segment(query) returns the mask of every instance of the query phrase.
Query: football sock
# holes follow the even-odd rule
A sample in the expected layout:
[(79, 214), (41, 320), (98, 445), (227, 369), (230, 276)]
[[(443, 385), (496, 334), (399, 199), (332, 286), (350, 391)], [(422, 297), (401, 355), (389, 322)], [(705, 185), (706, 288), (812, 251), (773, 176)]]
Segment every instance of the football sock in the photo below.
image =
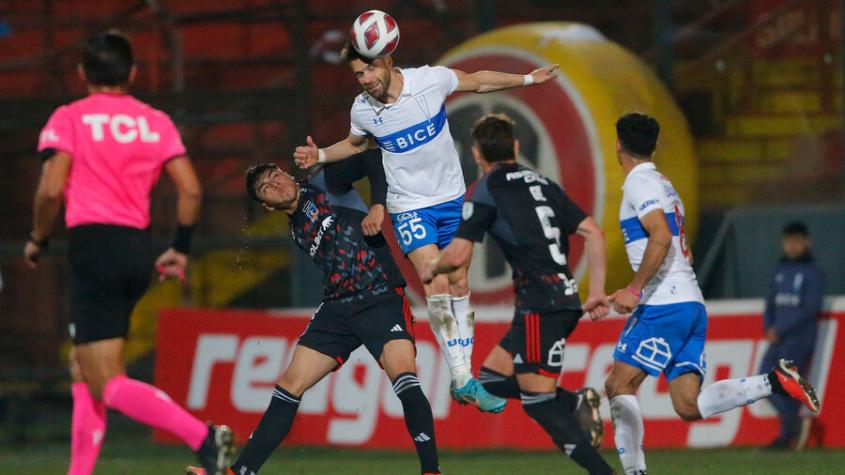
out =
[(486, 367), (482, 367), (479, 372), (478, 380), (489, 393), (502, 398), (508, 398), (515, 399), (520, 397), (520, 390), (515, 375), (507, 376), (490, 369)]
[(208, 432), (208, 426), (177, 404), (164, 392), (150, 385), (129, 378), (124, 375), (119, 375), (109, 380), (103, 391), (103, 401), (107, 407), (114, 409), (137, 421), (156, 428), (168, 431), (181, 439), (195, 451), (200, 447)]
[(463, 350), (464, 360), (467, 367), (472, 373), (472, 355), (474, 343), (474, 313), (470, 307), (470, 297), (468, 293), (465, 297), (451, 297), (452, 310), (458, 326), (459, 343)]
[(456, 319), (452, 313), (451, 296), (445, 295), (434, 295), (426, 298), (430, 325), (442, 353), (446, 360), (450, 370), (452, 380), (460, 389), (473, 377), (464, 359), (464, 351), (458, 343), (459, 332)]
[(773, 388), (768, 375), (764, 374), (742, 378), (721, 380), (703, 389), (699, 395), (697, 401), (699, 412), (704, 420), (712, 416), (732, 409), (750, 404), (771, 394)]
[(568, 456), (576, 463), (584, 468), (591, 474), (612, 474), (613, 470), (596, 450), (592, 447), (572, 414), (564, 409), (557, 399), (557, 393), (537, 393), (522, 391), (521, 396), (523, 408), (530, 417), (539, 423), (544, 430), (550, 435), (554, 443)]
[(271, 400), (258, 425), (250, 437), (237, 460), (231, 467), (236, 474), (253, 475), (257, 473), (272, 453), (281, 443), (288, 434), (291, 428), (301, 400), (277, 385), (274, 389)]
[(434, 430), (433, 417), (430, 405), (421, 389), (416, 373), (407, 372), (399, 375), (393, 381), (393, 389), (402, 404), (406, 426), (416, 448), (423, 473), (440, 473)]
[(72, 384), (71, 388), (73, 403), (71, 441), (71, 454), (68, 475), (90, 475), (93, 471), (99, 454), (106, 428), (106, 405), (101, 401), (93, 399), (86, 383), (77, 382)]
[(619, 395), (610, 400), (610, 410), (614, 428), (614, 440), (625, 474), (634, 474), (646, 471), (646, 466), (643, 448), (644, 426), (641, 412), (636, 395)]

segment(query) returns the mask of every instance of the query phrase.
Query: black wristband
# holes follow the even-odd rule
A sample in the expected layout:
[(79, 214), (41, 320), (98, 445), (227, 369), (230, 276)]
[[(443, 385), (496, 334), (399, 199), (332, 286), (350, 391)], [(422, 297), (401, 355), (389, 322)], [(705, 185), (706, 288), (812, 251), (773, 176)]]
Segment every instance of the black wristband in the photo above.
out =
[(171, 245), (172, 248), (181, 253), (185, 254), (189, 254), (191, 249), (191, 241), (195, 229), (195, 225), (191, 225), (187, 226), (179, 224), (177, 227), (176, 235)]
[(46, 250), (48, 247), (49, 243), (49, 239), (50, 238), (46, 237), (41, 240), (36, 240), (33, 235), (35, 233), (31, 231), (28, 237), (28, 240), (33, 243), (37, 246), (42, 250)]

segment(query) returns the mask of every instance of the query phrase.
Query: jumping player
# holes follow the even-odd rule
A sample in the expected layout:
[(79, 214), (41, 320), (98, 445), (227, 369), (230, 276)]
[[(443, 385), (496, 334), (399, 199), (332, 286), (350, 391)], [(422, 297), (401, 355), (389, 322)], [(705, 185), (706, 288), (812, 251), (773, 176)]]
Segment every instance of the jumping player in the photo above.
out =
[[(367, 208), (351, 183), (364, 176), (368, 176), (375, 196), (384, 196), (384, 171), (377, 155), (369, 154), (320, 168), (309, 180), (298, 183), (274, 164), (262, 164), (248, 169), (246, 180), (247, 193), (269, 211), (280, 211), (288, 216), (292, 235), (297, 244), (324, 272), (322, 302), (298, 343), (290, 363), (276, 386), (269, 406), (230, 472), (239, 475), (254, 475), (289, 433), (303, 393), (341, 365), (355, 349), (363, 344), (384, 369), (403, 408), (406, 425), (417, 450), (423, 474), (440, 474), (431, 407), (421, 389), (416, 373), (412, 315), (404, 293), (405, 282), (391, 255), (388, 244), (380, 232), (372, 236), (365, 236), (361, 223), (367, 214)], [(189, 467), (188, 474), (203, 474), (201, 470)]]
[(701, 386), (706, 368), (704, 357), (707, 317), (702, 295), (691, 265), (692, 259), (684, 231), (685, 211), (681, 199), (669, 180), (658, 172), (653, 161), (660, 126), (654, 118), (640, 113), (631, 113), (621, 117), (616, 124), (617, 136), (616, 149), (619, 162), (626, 175), (620, 212), (620, 222), (629, 260), (635, 274), (628, 286), (609, 296), (614, 309), (620, 313), (632, 313), (614, 351), (614, 364), (605, 384), (615, 430), (615, 443), (626, 474), (646, 474), (643, 446), (644, 433), (642, 416), (635, 393), (647, 375), (658, 377), (661, 372), (666, 376), (674, 409), (684, 421), (695, 421), (750, 404), (773, 393), (787, 395), (801, 402), (813, 412), (818, 412), (819, 404), (813, 388), (801, 378), (791, 361), (780, 359), (770, 373), (718, 381), (702, 390)]
[(56, 109), (41, 133), (38, 152), (43, 161), (41, 178), (35, 195), (33, 229), (23, 251), (27, 265), (36, 268), (64, 199), (66, 224), (70, 231), (69, 256), (71, 271), (71, 315), (70, 334), (74, 345), (71, 357), (73, 411), (69, 475), (92, 474), (106, 428), (106, 407), (116, 410), (135, 420), (175, 434), (195, 451), (208, 473), (222, 473), (231, 442), (231, 432), (224, 426), (208, 426), (188, 413), (157, 388), (126, 377), (122, 354), (131, 312), (148, 287), (154, 254), (149, 229), (150, 192), (163, 167), (174, 183), (178, 194), (178, 231), (172, 245), (154, 261), (162, 277), (183, 277), (189, 254), (192, 233), (199, 214), (201, 195), (199, 182), (176, 127), (167, 115), (139, 101), (126, 93), (136, 74), (129, 40), (119, 32), (111, 31), (93, 36), (87, 41), (78, 73), (89, 89), (87, 97)]
[[(478, 376), (488, 391), (501, 397), (521, 399), (523, 408), (551, 437), (555, 444), (574, 461), (593, 474), (609, 474), (613, 471), (591, 444), (598, 446), (604, 431), (598, 411), (599, 394), (587, 387), (579, 397), (557, 385), (563, 363), (565, 343), (583, 314), (597, 320), (609, 312), (604, 291), (606, 257), (603, 232), (596, 222), (569, 199), (560, 186), (533, 170), (518, 164), (519, 143), (513, 136), (513, 121), (503, 114), (491, 114), (481, 118), (472, 129), (472, 156), (484, 174), (471, 189), (463, 206), (462, 221), (455, 238), (438, 257), (427, 263), (422, 275), (424, 281), (469, 264), (473, 242), (481, 242), (487, 231), (499, 244), (512, 268), (516, 300), (515, 314), (510, 330), (486, 358)], [(567, 264), (568, 238), (572, 233), (584, 237), (589, 271), (589, 296), (582, 308), (575, 281)], [(586, 413), (587, 439), (573, 413)]]
[[(440, 66), (413, 68), (396, 68), (390, 55), (372, 60), (362, 56), (348, 43), (340, 53), (364, 91), (355, 98), (351, 111), (351, 130), (347, 138), (326, 148), (319, 148), (309, 135), (306, 145), (295, 148), (294, 158), (299, 166), (306, 168), (318, 163), (342, 160), (353, 154), (376, 146), (381, 149), (388, 186), (387, 206), (400, 247), (419, 273), (423, 264), (437, 258), (441, 250), (448, 245), (458, 227), (465, 188), (459, 157), (450, 133), (444, 104), (447, 97), (456, 92), (484, 93), (546, 82), (557, 75), (557, 65), (543, 67), (523, 76), (493, 71), (465, 72)], [(449, 366), (452, 379), (452, 396), (459, 402), (477, 404), (482, 411), (499, 412), (504, 409), (505, 400), (488, 394), (472, 375), (471, 356), (474, 339), (474, 316), (470, 308), (466, 269), (457, 269), (451, 276), (439, 276), (429, 283), (424, 283), (430, 324)]]

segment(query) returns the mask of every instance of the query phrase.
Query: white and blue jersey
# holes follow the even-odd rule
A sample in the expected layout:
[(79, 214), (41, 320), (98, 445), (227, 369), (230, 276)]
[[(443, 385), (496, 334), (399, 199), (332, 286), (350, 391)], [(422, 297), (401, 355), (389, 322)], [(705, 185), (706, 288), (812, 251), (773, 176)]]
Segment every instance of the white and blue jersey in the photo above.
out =
[(620, 209), (620, 223), (630, 264), (635, 273), (641, 264), (648, 241), (648, 234), (639, 219), (656, 210), (662, 210), (673, 236), (672, 243), (662, 265), (642, 291), (641, 303), (629, 320), (616, 348), (614, 358), (640, 368), (654, 376), (664, 371), (669, 380), (687, 372), (699, 372), (703, 376), (705, 369), (704, 350), (707, 322), (703, 297), (690, 261), (684, 226), (684, 206), (678, 194), (669, 180), (657, 171), (654, 163), (646, 162), (636, 166), (628, 173), (623, 185), (623, 197)]
[[(460, 202), (466, 190), (458, 153), (449, 129), (445, 107), (446, 98), (457, 88), (458, 78), (451, 69), (440, 66), (401, 69), (403, 84), (401, 94), (395, 103), (383, 104), (365, 92), (357, 95), (351, 110), (351, 133), (360, 136), (372, 135), (382, 152), (386, 179), (388, 186), (386, 205), (393, 221), (397, 236), (404, 235), (407, 239), (400, 238), (400, 245), (406, 254), (423, 245), (435, 242), (441, 245), (450, 241), (460, 222)], [(405, 229), (398, 229), (402, 224), (418, 217), (422, 218), (413, 225), (407, 224)], [(444, 219), (449, 222), (446, 230), (441, 230), (437, 223)], [(456, 206), (445, 206), (444, 211), (437, 208), (456, 201)]]

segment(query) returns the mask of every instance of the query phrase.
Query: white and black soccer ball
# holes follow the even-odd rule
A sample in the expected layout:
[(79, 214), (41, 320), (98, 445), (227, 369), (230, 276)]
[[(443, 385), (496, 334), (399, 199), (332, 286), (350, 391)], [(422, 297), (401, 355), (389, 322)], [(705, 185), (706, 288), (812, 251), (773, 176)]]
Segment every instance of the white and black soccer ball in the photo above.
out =
[(398, 24), (389, 14), (379, 10), (370, 10), (359, 15), (353, 23), (351, 30), (351, 42), (356, 51), (366, 58), (373, 59), (391, 54), (398, 46), (400, 35)]

